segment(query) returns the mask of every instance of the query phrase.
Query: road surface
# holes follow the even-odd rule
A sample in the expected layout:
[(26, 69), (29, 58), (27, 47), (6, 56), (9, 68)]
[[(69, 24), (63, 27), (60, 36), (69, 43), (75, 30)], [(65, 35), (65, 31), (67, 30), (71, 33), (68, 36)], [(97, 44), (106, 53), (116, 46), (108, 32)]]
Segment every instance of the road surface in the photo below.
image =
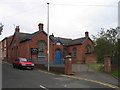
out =
[(2, 66), (2, 88), (45, 88), (46, 90), (52, 88), (107, 88), (105, 89), (110, 88), (110, 87), (96, 83), (82, 80), (80, 80), (73, 78), (66, 77), (54, 74), (45, 73), (39, 70), (24, 70), (14, 69), (11, 64), (5, 63), (3, 61)]

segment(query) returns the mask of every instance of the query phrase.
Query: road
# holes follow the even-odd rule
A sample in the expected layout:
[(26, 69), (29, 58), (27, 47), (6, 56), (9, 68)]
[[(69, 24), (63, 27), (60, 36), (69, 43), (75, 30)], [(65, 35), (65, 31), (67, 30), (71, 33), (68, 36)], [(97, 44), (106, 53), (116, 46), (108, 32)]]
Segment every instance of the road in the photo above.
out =
[(66, 77), (54, 74), (47, 73), (34, 69), (36, 70), (20, 70), (12, 68), (12, 65), (6, 63), (2, 63), (2, 88), (50, 88), (48, 89), (53, 88), (109, 88), (111, 87), (107, 87), (107, 86), (92, 82), (81, 80), (80, 80), (73, 78)]

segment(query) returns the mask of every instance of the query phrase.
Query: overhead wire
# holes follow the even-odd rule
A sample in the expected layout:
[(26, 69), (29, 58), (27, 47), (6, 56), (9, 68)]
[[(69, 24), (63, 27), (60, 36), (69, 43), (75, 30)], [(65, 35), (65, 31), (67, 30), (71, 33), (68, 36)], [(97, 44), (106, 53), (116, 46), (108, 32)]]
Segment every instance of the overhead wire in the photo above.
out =
[[(49, 4), (51, 5), (55, 6), (53, 5), (66, 6), (75, 6), (88, 7), (119, 7), (116, 5), (88, 5), (76, 4), (53, 4), (55, 3), (51, 4), (53, 3)], [(11, 17), (22, 14), (27, 12), (31, 12), (29, 11), (33, 10), (37, 8), (33, 8), (20, 12), (16, 13), (9, 16), (3, 17), (1, 18), (6, 18)], [(43, 4), (42, 7), (39, 8), (39, 9), (43, 7)]]
[(94, 5), (90, 4), (92, 5), (79, 4), (49, 4), (51, 5), (55, 5), (68, 6), (83, 6), (96, 7), (118, 7), (118, 5)]

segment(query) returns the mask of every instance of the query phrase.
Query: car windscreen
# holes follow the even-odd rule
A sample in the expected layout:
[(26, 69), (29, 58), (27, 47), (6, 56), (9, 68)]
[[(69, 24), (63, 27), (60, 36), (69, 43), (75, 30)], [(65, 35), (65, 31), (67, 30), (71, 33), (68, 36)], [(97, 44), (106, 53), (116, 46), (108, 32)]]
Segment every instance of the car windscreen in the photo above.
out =
[(20, 58), (20, 62), (27, 62), (27, 59), (25, 58)]

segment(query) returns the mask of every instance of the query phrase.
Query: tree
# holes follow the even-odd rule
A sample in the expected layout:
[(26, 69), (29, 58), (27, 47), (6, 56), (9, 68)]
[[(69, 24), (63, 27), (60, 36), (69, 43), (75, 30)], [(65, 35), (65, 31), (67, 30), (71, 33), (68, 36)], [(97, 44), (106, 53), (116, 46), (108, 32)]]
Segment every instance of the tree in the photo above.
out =
[(4, 24), (3, 26), (1, 22), (0, 25), (0, 36), (3, 29)]
[(120, 58), (120, 27), (117, 27), (117, 33), (118, 31), (117, 40), (117, 46), (116, 44), (117, 48), (117, 54)]
[(105, 55), (106, 57), (106, 55), (115, 56), (117, 54), (118, 50), (118, 42), (117, 37), (118, 33), (117, 28), (115, 29), (111, 28), (107, 30), (106, 30), (102, 28), (100, 32), (98, 32), (97, 36), (95, 36), (93, 35), (94, 40), (95, 44), (94, 49), (95, 47), (95, 52), (97, 56), (99, 61), (102, 61)]

